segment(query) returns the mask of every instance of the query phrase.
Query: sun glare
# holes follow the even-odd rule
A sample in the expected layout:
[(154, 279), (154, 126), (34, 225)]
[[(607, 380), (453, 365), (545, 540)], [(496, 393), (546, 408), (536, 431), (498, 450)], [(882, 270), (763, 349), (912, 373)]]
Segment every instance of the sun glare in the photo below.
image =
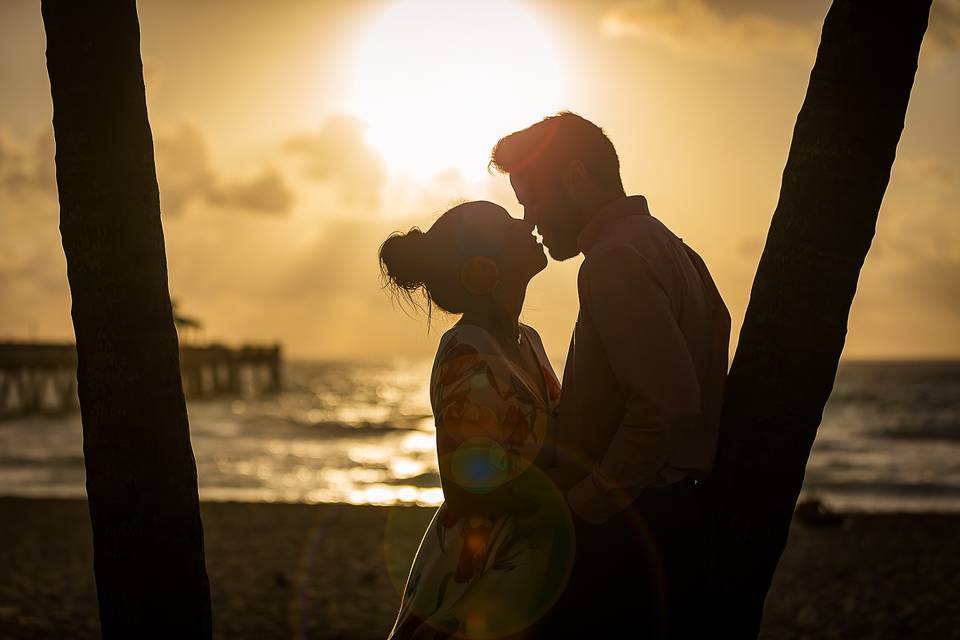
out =
[(428, 177), (454, 168), (466, 180), (483, 178), (491, 146), (504, 134), (522, 127), (563, 108), (564, 92), (561, 59), (547, 34), (530, 13), (510, 0), (484, 0), (473, 2), (442, 0), (406, 0), (390, 7), (370, 29), (359, 46), (348, 96), (348, 109), (367, 124), (367, 141), (381, 153), (394, 176)]

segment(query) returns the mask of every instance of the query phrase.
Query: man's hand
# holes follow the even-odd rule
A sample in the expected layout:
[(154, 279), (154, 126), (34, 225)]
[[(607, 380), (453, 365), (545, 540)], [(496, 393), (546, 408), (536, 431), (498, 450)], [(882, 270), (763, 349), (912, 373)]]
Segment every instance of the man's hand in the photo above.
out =
[(565, 492), (565, 498), (570, 509), (577, 519), (590, 524), (596, 525), (603, 524), (615, 513), (619, 510), (605, 484), (601, 482), (595, 471), (584, 478), (574, 486)]

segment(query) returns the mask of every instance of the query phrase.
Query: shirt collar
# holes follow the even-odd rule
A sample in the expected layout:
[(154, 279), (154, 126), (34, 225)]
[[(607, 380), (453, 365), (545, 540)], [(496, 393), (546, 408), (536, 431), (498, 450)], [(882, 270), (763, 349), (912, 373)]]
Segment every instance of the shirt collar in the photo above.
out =
[(578, 248), (584, 253), (594, 246), (606, 227), (616, 220), (631, 215), (650, 215), (647, 200), (643, 195), (633, 195), (620, 198), (606, 205), (596, 212), (592, 219), (583, 229), (578, 236), (577, 240)]

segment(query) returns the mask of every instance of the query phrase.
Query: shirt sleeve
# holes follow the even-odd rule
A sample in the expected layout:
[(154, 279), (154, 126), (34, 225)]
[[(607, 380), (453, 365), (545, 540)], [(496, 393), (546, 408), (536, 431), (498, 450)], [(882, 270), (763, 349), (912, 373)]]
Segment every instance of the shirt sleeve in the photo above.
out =
[(633, 248), (624, 247), (608, 250), (585, 261), (581, 275), (581, 307), (594, 323), (616, 379), (627, 391), (626, 412), (607, 450), (588, 476), (568, 491), (567, 499), (572, 511), (588, 522), (601, 523), (627, 506), (644, 488), (660, 484), (659, 475), (670, 458), (674, 433), (689, 433), (688, 429), (676, 427), (686, 421), (701, 421), (700, 390), (693, 363), (672, 308), (665, 277), (658, 277), (657, 270)]

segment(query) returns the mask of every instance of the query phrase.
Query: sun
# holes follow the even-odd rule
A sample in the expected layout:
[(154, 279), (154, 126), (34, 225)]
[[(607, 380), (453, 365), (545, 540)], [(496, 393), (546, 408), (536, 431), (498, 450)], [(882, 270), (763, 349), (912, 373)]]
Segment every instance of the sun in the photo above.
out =
[(466, 180), (483, 178), (492, 146), (500, 137), (564, 108), (563, 63), (555, 46), (533, 15), (511, 0), (406, 0), (391, 6), (368, 31), (358, 48), (348, 91), (347, 109), (366, 123), (366, 141), (379, 151), (394, 176), (424, 178), (455, 169)]

